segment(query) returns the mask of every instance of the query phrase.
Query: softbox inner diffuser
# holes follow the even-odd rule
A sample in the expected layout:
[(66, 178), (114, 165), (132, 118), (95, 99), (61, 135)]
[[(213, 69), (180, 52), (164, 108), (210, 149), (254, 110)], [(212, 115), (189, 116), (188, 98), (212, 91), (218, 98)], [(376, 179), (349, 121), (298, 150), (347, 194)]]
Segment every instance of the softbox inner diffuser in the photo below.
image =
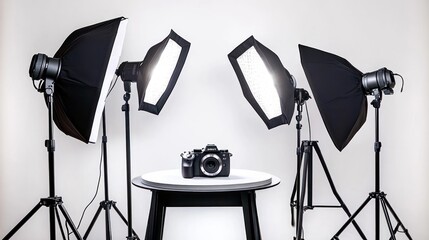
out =
[(294, 85), (292, 77), (289, 73), (283, 66), (278, 56), (251, 36), (231, 52), (228, 57), (238, 78), (242, 90), (245, 97), (267, 126), (270, 129), (283, 124), (289, 124), (293, 115), (294, 107)]
[(171, 30), (169, 35), (161, 42), (155, 45), (149, 49), (144, 59), (138, 69), (136, 81), (139, 99), (139, 110), (143, 110), (158, 115), (166, 102), (176, 83), (184, 64), (190, 48), (190, 43)]
[(94, 143), (97, 139), (99, 126), (109, 86), (114, 76), (115, 70), (118, 64), (125, 35), (127, 19), (121, 17), (79, 29), (70, 34), (56, 53), (53, 58), (60, 58), (62, 63), (60, 73), (55, 82), (54, 105), (54, 120), (58, 128), (66, 134), (87, 143)]
[(299, 49), (303, 68), (324, 123), (333, 142), (337, 149), (341, 151), (346, 146), (361, 127), (365, 123), (367, 114), (367, 99), (362, 86), (362, 78), (363, 74), (346, 60), (336, 55), (303, 45), (299, 45)]

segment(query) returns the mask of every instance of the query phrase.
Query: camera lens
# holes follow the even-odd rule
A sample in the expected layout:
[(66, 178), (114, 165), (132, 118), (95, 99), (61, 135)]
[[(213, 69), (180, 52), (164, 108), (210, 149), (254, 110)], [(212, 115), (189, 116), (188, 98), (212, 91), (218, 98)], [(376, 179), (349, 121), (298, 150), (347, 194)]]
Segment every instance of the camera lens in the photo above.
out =
[(205, 160), (204, 167), (206, 170), (207, 171), (212, 173), (217, 171), (217, 168), (219, 168), (219, 166), (215, 160), (210, 159), (206, 161)]
[(201, 161), (200, 168), (204, 175), (212, 177), (216, 176), (221, 172), (222, 168), (222, 162), (218, 155), (214, 154), (208, 154), (204, 156)]

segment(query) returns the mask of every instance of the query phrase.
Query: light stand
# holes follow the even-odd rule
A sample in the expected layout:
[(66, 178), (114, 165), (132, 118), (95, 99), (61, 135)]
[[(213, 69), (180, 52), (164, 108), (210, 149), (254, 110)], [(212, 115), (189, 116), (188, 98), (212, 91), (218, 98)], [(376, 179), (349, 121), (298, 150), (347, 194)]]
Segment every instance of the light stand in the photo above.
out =
[[(350, 218), (351, 214), (344, 202), (341, 198), (336, 189), (320, 149), (317, 141), (301, 141), (301, 133), (302, 107), (309, 98), (308, 92), (303, 89), (295, 89), (295, 102), (297, 106), (296, 124), (297, 134), (297, 172), (295, 182), (290, 201), (292, 217), (292, 226), (295, 226), (294, 207), (297, 211), (296, 222), (297, 222), (295, 240), (303, 240), (303, 215), (305, 210), (311, 210), (315, 208), (342, 208)], [(313, 148), (315, 149), (318, 157), (330, 186), (332, 192), (336, 198), (340, 205), (313, 205)], [(362, 238), (366, 240), (366, 237), (356, 222), (353, 219), (353, 224)], [(307, 193), (307, 205), (303, 204)], [(303, 175), (301, 180), (301, 170), (302, 168)]]
[(125, 102), (121, 109), (125, 114), (126, 151), (127, 191), (128, 233), (127, 240), (138, 239), (138, 236), (132, 231), (132, 193), (131, 164), (130, 121), (129, 112), (130, 108), (128, 102), (130, 98), (131, 88), (131, 82), (136, 82), (139, 99), (139, 110), (143, 110), (158, 115), (166, 102), (176, 83), (185, 62), (191, 44), (171, 30), (170, 33), (164, 40), (150, 48), (142, 62), (123, 62), (116, 71), (116, 75), (121, 77), (124, 84), (124, 89), (125, 93), (123, 97)]
[[(105, 220), (106, 240), (110, 240), (112, 239), (110, 211), (112, 207), (120, 217), (125, 224), (128, 225), (128, 223), (125, 217), (117, 207), (115, 201), (109, 200), (109, 188), (108, 173), (107, 150), (107, 137), (106, 130), (105, 109), (102, 116), (102, 124), (103, 134), (102, 138), (103, 160), (104, 182), (104, 194), (105, 198), (104, 201), (101, 201), (99, 207), (94, 216), (87, 230), (84, 235), (83, 239), (87, 239), (87, 238), (99, 216), (101, 210), (105, 210)], [(133, 231), (134, 235), (136, 233)]]
[[(375, 239), (378, 240), (380, 239), (380, 204), (381, 204), (386, 221), (390, 234), (390, 240), (396, 240), (395, 234), (399, 232), (399, 228), (402, 228), (402, 232), (406, 235), (409, 240), (412, 240), (411, 236), (388, 201), (385, 193), (380, 190), (380, 159), (381, 143), (379, 139), (379, 109), (381, 104), (382, 96), (382, 92), (378, 89), (373, 89), (375, 98), (371, 103), (375, 110), (375, 140), (374, 144), (375, 158), (375, 191), (370, 193), (366, 200), (362, 204), (356, 211), (332, 238), (334, 240), (338, 240), (340, 235), (355, 218), (365, 207), (373, 198), (375, 201)], [(397, 222), (396, 228), (393, 228), (389, 213), (389, 210)]]
[(44, 93), (47, 98), (48, 112), (48, 124), (49, 138), (45, 142), (45, 146), (48, 152), (49, 176), (49, 197), (45, 198), (41, 198), (38, 204), (2, 239), (6, 240), (9, 239), (32, 217), (42, 206), (49, 207), (50, 229), (50, 240), (56, 240), (56, 228), (55, 219), (57, 219), (58, 223), (62, 236), (63, 240), (66, 240), (66, 234), (62, 226), (58, 209), (58, 207), (66, 220), (66, 222), (71, 228), (74, 234), (77, 239), (81, 240), (82, 238), (76, 228), (65, 208), (63, 205), (62, 197), (56, 196), (55, 191), (55, 180), (54, 161), (55, 141), (53, 137), (53, 105), (54, 83), (53, 79), (45, 79)]
[[(49, 139), (44, 142), (49, 154), (49, 186), (50, 196), (41, 200), (5, 238), (8, 239), (42, 206), (50, 207), (50, 230), (51, 240), (55, 240), (55, 217), (60, 221), (57, 207), (60, 209), (77, 238), (82, 239), (63, 206), (61, 197), (55, 197), (54, 160), (55, 143), (53, 137), (53, 122), (64, 133), (86, 143), (95, 143), (98, 136), (98, 130), (109, 86), (119, 59), (125, 34), (127, 19), (120, 17), (113, 19), (75, 30), (67, 38), (52, 58), (40, 53), (33, 56), (30, 66), (29, 74), (33, 81), (33, 85), (38, 92), (44, 92), (45, 101), (49, 110)], [(60, 228), (63, 239), (67, 238), (60, 223)], [(37, 88), (35, 81), (40, 81)], [(56, 89), (54, 94), (54, 84)]]
[[(369, 202), (371, 199), (375, 199), (375, 240), (380, 240), (380, 203), (383, 208), (383, 210), (390, 233), (390, 239), (396, 240), (395, 235), (401, 227), (406, 236), (411, 239), (410, 235), (385, 197), (385, 193), (380, 191), (380, 157), (381, 143), (379, 140), (379, 110), (382, 98), (382, 94), (390, 95), (394, 93), (393, 89), (396, 84), (394, 75), (399, 75), (384, 67), (376, 71), (365, 73), (361, 72), (345, 59), (336, 55), (303, 45), (299, 45), (302, 65), (313, 93), (320, 112), (330, 136), (338, 150), (342, 150), (350, 141), (365, 122), (367, 113), (367, 95), (373, 95), (375, 98), (371, 103), (375, 109), (375, 141), (374, 145), (375, 157), (375, 191), (370, 193), (368, 197), (364, 202), (334, 236), (332, 239), (339, 239), (339, 236)], [(394, 229), (390, 220), (389, 211), (393, 214), (398, 224)]]

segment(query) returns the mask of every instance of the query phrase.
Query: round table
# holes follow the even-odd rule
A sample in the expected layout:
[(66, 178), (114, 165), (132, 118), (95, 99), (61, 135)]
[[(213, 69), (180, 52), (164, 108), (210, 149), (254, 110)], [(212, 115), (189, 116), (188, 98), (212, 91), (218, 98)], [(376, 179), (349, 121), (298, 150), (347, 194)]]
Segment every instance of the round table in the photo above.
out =
[(280, 183), (280, 179), (270, 174), (257, 171), (244, 170), (240, 169), (231, 169), (229, 177), (205, 177), (183, 178), (179, 169), (153, 172), (137, 177), (132, 180), (133, 185), (142, 188), (150, 190), (152, 194), (151, 204), (146, 232), (146, 240), (160, 240), (162, 239), (166, 208), (169, 207), (223, 207), (227, 206), (238, 207), (242, 207), (246, 231), (247, 240), (257, 240), (261, 239), (259, 224), (256, 206), (256, 196), (255, 191), (274, 187)]

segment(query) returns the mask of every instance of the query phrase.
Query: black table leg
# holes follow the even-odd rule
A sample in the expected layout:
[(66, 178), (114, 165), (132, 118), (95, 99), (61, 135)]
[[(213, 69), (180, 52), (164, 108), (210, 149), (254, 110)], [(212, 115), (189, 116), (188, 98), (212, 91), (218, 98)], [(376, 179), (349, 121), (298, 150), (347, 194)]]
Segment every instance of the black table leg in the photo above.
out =
[(261, 238), (259, 224), (256, 205), (256, 199), (255, 192), (253, 191), (247, 191), (245, 192), (241, 192), (241, 196), (242, 202), (243, 212), (245, 223), (246, 232), (247, 240), (260, 240)]
[(164, 202), (162, 198), (163, 198), (159, 191), (154, 190), (153, 192), (152, 190), (152, 197), (150, 210), (147, 228), (146, 231), (146, 240), (160, 240), (162, 239), (163, 231), (165, 216), (165, 208), (166, 210), (165, 201)]
[(256, 195), (254, 190), (246, 191), (224, 192), (177, 192), (152, 190), (152, 197), (145, 239), (148, 240), (162, 240), (165, 219), (166, 207), (219, 207), (223, 206), (238, 207), (242, 207), (245, 225), (247, 240), (260, 240), (261, 238), (258, 218), (256, 204)]

